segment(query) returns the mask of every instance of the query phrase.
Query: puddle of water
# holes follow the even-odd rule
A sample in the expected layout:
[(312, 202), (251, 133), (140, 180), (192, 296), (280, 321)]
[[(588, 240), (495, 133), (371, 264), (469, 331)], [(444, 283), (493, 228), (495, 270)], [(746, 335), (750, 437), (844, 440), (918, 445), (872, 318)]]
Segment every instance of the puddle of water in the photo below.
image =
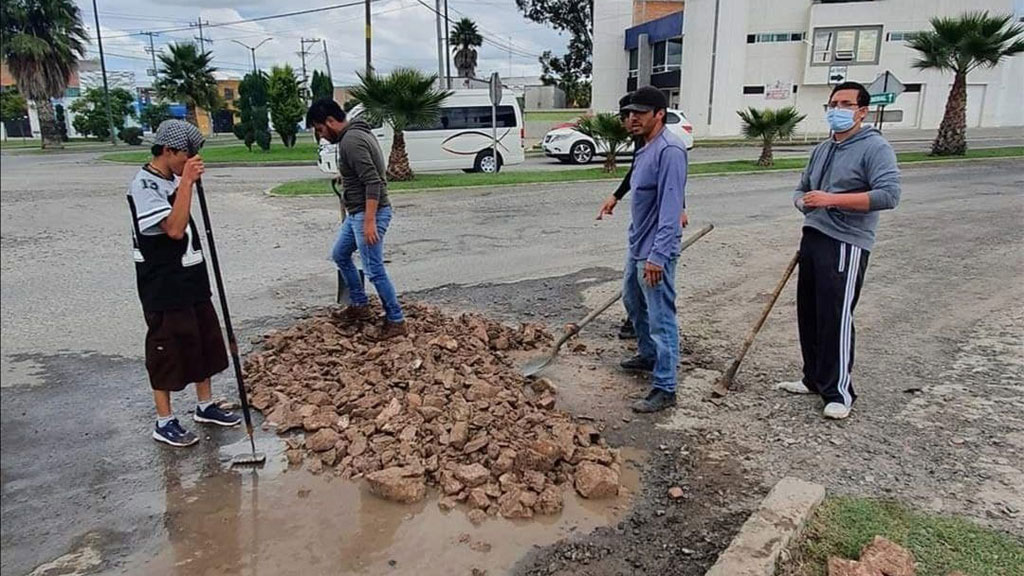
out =
[[(164, 534), (156, 555), (135, 556), (122, 565), (126, 573), (198, 575), (319, 574), (468, 574), (474, 568), (489, 570), (491, 574), (503, 573), (535, 545), (547, 545), (578, 531), (584, 533), (616, 521), (638, 489), (643, 452), (623, 450), (622, 482), (626, 489), (620, 498), (598, 501), (584, 501), (567, 489), (563, 513), (519, 522), (490, 517), (479, 527), (472, 525), (462, 507), (447, 513), (440, 510), (434, 497), (415, 505), (402, 505), (384, 501), (370, 494), (363, 483), (340, 480), (330, 475), (313, 476), (301, 470), (286, 470), (279, 441), (267, 437), (256, 446), (268, 455), (267, 465), (259, 470), (229, 467), (232, 454), (249, 451), (248, 440), (226, 447), (221, 451), (220, 460), (226, 471), (203, 478), (168, 478), (165, 494)], [(488, 552), (479, 551), (481, 542), (491, 544)], [(462, 534), (470, 534), (470, 542), (459, 541)]]

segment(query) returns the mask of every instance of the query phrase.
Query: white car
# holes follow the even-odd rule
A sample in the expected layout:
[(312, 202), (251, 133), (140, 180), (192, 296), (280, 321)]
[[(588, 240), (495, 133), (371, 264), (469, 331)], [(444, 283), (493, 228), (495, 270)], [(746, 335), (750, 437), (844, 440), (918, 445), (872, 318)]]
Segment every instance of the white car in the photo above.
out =
[[(591, 162), (598, 155), (605, 155), (607, 151), (605, 145), (597, 143), (590, 137), (580, 132), (574, 127), (569, 126), (554, 129), (548, 132), (543, 139), (542, 145), (546, 156), (556, 158), (565, 163), (584, 164)], [(682, 111), (669, 108), (666, 112), (666, 127), (683, 141), (687, 149), (694, 147), (693, 127)], [(631, 142), (621, 154), (632, 154), (632, 143)]]

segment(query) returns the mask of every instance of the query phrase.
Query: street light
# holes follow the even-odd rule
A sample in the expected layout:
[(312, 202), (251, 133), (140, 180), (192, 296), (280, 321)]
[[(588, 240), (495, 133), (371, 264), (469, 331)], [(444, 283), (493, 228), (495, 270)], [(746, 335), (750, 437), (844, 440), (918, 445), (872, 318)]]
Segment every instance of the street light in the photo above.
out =
[(256, 73), (257, 69), (255, 51), (265, 43), (273, 39), (272, 37), (268, 37), (253, 47), (236, 40), (231, 41), (242, 46), (250, 50), (252, 60), (253, 72)]

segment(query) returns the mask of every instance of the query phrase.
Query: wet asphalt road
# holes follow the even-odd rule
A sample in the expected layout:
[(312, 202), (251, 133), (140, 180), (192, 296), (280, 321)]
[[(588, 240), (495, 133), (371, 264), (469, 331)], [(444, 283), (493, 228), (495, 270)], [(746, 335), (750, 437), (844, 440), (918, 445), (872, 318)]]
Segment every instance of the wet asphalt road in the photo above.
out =
[[(89, 155), (3, 157), (2, 183), (2, 411), (2, 574), (22, 574), (69, 551), (91, 549), (102, 559), (93, 568), (121, 570), (125, 558), (156, 554), (185, 519), (168, 508), (180, 487), (221, 471), (219, 447), (242, 439), (239, 430), (215, 431), (192, 452), (173, 452), (159, 448), (149, 439), (152, 405), (141, 357), (144, 326), (136, 296), (124, 189), (136, 168), (94, 163)], [(608, 191), (591, 183), (394, 195), (397, 216), (388, 237), (392, 276), (400, 291), (422, 290), (452, 283), (461, 285), (558, 276), (591, 267), (617, 269), (622, 258), (627, 208), (609, 222), (596, 223), (592, 216)], [(210, 169), (206, 182), (233, 315), (242, 341), (332, 299), (336, 279), (327, 255), (338, 219), (337, 201), (330, 197), (289, 199), (267, 197), (262, 193), (275, 184), (310, 172), (305, 168)], [(730, 226), (775, 236), (779, 224), (796, 227), (800, 221), (787, 202), (796, 174), (691, 179), (688, 201), (696, 223), (715, 221), (717, 241), (726, 241)], [(989, 192), (1003, 190), (1006, 210), (1022, 211), (1020, 188), (1024, 162), (1018, 159), (904, 170), (904, 213), (928, 213), (927, 197), (937, 189), (968, 202), (980, 179)], [(229, 394), (234, 382), (223, 376), (215, 381), (215, 395)], [(176, 405), (179, 415), (187, 405), (182, 395)]]

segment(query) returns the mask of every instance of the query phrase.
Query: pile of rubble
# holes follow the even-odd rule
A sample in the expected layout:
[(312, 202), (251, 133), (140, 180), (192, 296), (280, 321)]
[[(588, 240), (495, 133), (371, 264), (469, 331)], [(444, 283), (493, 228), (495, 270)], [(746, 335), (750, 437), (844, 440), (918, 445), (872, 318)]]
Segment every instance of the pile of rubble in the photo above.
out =
[(410, 335), (378, 343), (368, 337), (374, 327), (344, 325), (325, 312), (264, 337), (261, 350), (248, 356), (245, 367), (252, 406), (266, 414), (265, 425), (282, 434), (301, 429), (305, 434), (287, 439), (289, 464), (305, 463), (313, 474), (332, 468), (343, 478), (365, 477), (373, 494), (399, 502), (422, 501), (429, 486), (441, 492), (440, 506), (449, 510), (464, 501), (474, 522), (495, 514), (512, 519), (561, 511), (565, 487), (568, 483), (587, 499), (614, 496), (619, 492), (619, 453), (607, 446), (596, 429), (554, 409), (556, 390), (548, 380), (528, 381), (521, 376), (509, 356), (509, 351), (541, 349), (551, 344), (551, 336), (538, 326), (527, 324), (514, 329), (475, 314), (445, 315), (440, 310), (415, 303), (405, 306)]

